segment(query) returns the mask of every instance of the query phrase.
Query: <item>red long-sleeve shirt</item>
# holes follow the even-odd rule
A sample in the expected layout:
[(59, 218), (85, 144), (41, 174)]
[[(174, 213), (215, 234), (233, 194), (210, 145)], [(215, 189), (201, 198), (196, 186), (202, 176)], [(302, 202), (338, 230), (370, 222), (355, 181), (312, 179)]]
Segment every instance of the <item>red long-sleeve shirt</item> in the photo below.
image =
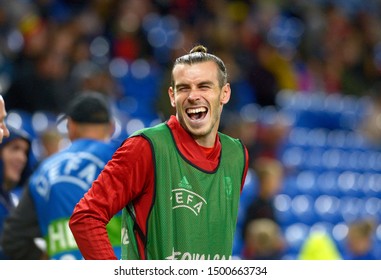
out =
[[(136, 216), (136, 220), (143, 233), (146, 234), (146, 225), (154, 193), (154, 165), (150, 143), (144, 138), (139, 136), (127, 139), (115, 153), (90, 189), (75, 207), (69, 224), (78, 245), (85, 259), (117, 259), (108, 238), (106, 226), (110, 219), (128, 204), (133, 201)], [(173, 115), (167, 123), (171, 130), (178, 148), (185, 158), (197, 166), (207, 171), (213, 171), (218, 165), (221, 148), (219, 138), (213, 148), (208, 150), (198, 145), (188, 133), (181, 126)], [(248, 154), (245, 147), (246, 160), (245, 169), (241, 187), (242, 190), (248, 167)], [(141, 241), (138, 246), (142, 257), (144, 255), (144, 245)]]

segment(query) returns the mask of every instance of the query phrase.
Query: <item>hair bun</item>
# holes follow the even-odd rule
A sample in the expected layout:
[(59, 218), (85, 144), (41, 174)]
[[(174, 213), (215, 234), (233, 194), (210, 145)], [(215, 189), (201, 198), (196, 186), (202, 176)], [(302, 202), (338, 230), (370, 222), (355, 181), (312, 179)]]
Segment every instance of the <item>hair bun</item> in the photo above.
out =
[(200, 52), (203, 53), (207, 53), (207, 48), (201, 45), (198, 45), (194, 47), (190, 50), (189, 54), (190, 53)]

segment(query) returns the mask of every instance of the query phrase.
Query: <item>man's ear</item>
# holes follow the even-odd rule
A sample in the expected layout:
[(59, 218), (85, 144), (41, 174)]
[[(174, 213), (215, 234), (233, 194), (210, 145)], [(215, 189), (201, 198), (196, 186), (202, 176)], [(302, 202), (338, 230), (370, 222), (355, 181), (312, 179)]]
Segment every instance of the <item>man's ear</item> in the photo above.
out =
[(116, 129), (116, 126), (114, 121), (112, 121), (111, 123), (110, 121), (109, 128), (108, 127), (110, 135), (113, 135)]
[(220, 102), (223, 104), (225, 104), (229, 102), (231, 95), (231, 88), (229, 83), (227, 83), (223, 86), (222, 91), (221, 98)]
[(170, 102), (172, 107), (175, 108), (175, 102), (174, 91), (172, 87), (169, 87), (168, 91), (169, 99), (170, 97)]
[(77, 134), (78, 126), (69, 116), (67, 119), (67, 124), (68, 136), (70, 140), (74, 139), (75, 138)]

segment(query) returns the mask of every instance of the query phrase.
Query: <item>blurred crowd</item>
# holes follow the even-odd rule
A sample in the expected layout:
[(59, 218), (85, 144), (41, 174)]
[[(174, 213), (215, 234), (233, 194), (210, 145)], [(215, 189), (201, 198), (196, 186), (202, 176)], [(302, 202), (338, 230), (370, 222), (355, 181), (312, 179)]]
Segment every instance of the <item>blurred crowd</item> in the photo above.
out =
[(222, 0), (188, 1), (120, 0), (86, 1), (54, 0), (46, 1), (2, 0), (0, 8), (0, 94), (4, 95), (7, 110), (20, 110), (32, 113), (40, 111), (56, 114), (61, 113), (70, 99), (80, 91), (91, 90), (101, 92), (109, 97), (124, 120), (139, 119), (145, 127), (160, 119), (165, 119), (172, 113), (167, 96), (167, 79), (174, 57), (184, 53), (198, 43), (202, 43), (224, 60), (228, 66), (233, 92), (232, 100), (225, 108), (226, 116), (222, 125), (230, 130), (231, 116), (237, 115), (240, 120), (251, 122), (257, 118), (254, 108), (247, 109), (248, 104), (253, 104), (260, 108), (277, 105), (277, 94), (283, 90), (364, 96), (372, 93), (380, 77), (381, 61), (380, 1), (298, 0), (279, 1), (273, 0)]
[[(10, 108), (21, 108), (29, 111), (44, 110), (59, 112), (74, 92), (81, 88), (96, 89), (118, 99), (129, 95), (128, 88), (121, 80), (131, 71), (136, 79), (142, 78), (146, 75), (164, 76), (172, 64), (172, 58), (188, 50), (197, 43), (202, 43), (225, 60), (230, 69), (230, 81), (236, 86), (236, 102), (230, 105), (234, 109), (250, 100), (262, 106), (274, 105), (277, 92), (283, 89), (362, 95), (366, 94), (379, 77), (381, 64), (380, 27), (380, 1), (298, 0), (279, 1), (273, 0), (168, 1), (128, 0), (85, 1), (53, 0), (47, 1), (2, 0), (0, 11), (2, 69), (1, 93), (8, 96)], [(167, 86), (158, 81), (156, 90), (158, 95)], [(166, 112), (166, 108), (145, 108), (160, 111)], [(243, 96), (251, 91), (252, 96)]]
[[(118, 126), (116, 138), (121, 140), (137, 129), (168, 118), (172, 112), (167, 94), (170, 71), (174, 58), (189, 51), (194, 45), (201, 43), (224, 60), (227, 66), (232, 90), (232, 100), (225, 106), (221, 126), (223, 131), (233, 136), (241, 138), (249, 149), (253, 168), (256, 159), (264, 157), (277, 158), (277, 147), (289, 130), (287, 120), (281, 116), (266, 118), (267, 114), (278, 110), (280, 92), (296, 92), (306, 95), (313, 93), (346, 95), (360, 97), (366, 96), (379, 97), (381, 72), (381, 0), (208, 0), (198, 1), (170, 0), (0, 0), (0, 94), (4, 97), (10, 125), (18, 124), (11, 113), (15, 112), (22, 118), (28, 116), (39, 124), (33, 126), (38, 147), (32, 146), (37, 161), (57, 151), (65, 145), (65, 136), (56, 124), (56, 117), (63, 113), (69, 101), (76, 95), (86, 91), (97, 91), (107, 96), (113, 107)], [(51, 117), (51, 125), (45, 125), (36, 117), (42, 115)]]

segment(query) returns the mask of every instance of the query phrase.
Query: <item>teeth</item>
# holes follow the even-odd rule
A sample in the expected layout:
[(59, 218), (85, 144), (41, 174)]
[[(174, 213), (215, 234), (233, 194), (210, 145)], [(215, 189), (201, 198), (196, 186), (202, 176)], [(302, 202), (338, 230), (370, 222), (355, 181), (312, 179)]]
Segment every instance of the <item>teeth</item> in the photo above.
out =
[(187, 112), (189, 114), (194, 114), (204, 112), (206, 112), (206, 108), (202, 107), (203, 108), (188, 109)]

